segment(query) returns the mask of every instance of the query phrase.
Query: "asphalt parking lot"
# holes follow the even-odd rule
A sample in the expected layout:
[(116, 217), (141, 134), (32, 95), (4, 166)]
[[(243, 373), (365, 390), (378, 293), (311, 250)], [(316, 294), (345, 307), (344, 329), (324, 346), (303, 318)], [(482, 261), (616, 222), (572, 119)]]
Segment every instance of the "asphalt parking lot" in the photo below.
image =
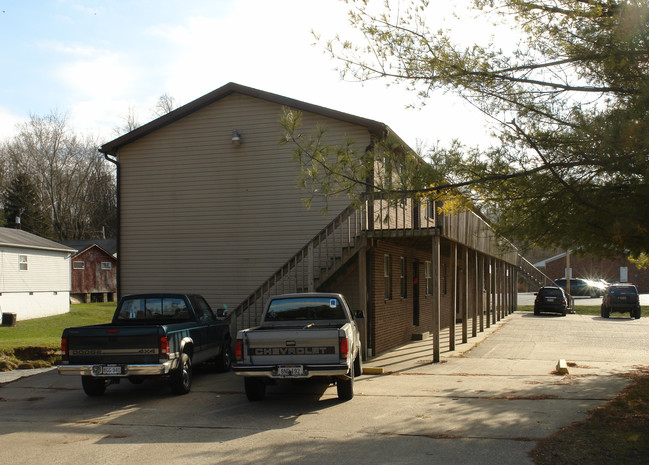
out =
[[(365, 364), (384, 369), (384, 374), (358, 377), (355, 398), (345, 403), (337, 400), (335, 387), (316, 383), (284, 383), (268, 388), (266, 401), (252, 404), (245, 399), (242, 380), (230, 373), (220, 374), (197, 371), (192, 393), (174, 398), (166, 386), (154, 383), (112, 385), (102, 398), (86, 398), (76, 377), (61, 377), (51, 370), (0, 385), (0, 462), (16, 464), (112, 464), (116, 463), (231, 464), (264, 463), (312, 464), (334, 463), (375, 464), (530, 464), (527, 454), (536, 441), (587, 415), (588, 411), (612, 397), (629, 382), (622, 375), (638, 366), (649, 366), (649, 318), (634, 320), (620, 316), (606, 320), (595, 316), (569, 315), (565, 317), (520, 312), (509, 316), (453, 352), (443, 351), (441, 363), (432, 364), (432, 340), (411, 343)], [(559, 357), (572, 364), (569, 375), (553, 374)], [(448, 346), (448, 340), (441, 339), (443, 348)]]

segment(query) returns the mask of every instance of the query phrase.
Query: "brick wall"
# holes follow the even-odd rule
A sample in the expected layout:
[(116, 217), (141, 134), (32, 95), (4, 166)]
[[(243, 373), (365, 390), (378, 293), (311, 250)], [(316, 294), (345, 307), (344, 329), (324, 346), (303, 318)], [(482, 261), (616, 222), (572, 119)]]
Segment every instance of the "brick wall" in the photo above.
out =
[[(412, 340), (413, 334), (432, 330), (433, 314), (433, 296), (426, 294), (425, 262), (431, 260), (431, 251), (408, 247), (393, 242), (377, 241), (376, 246), (372, 248), (368, 254), (373, 285), (370, 291), (370, 307), (369, 324), (373, 333), (372, 343), (375, 355)], [(413, 325), (414, 288), (413, 277), (413, 263), (417, 260), (419, 307), (419, 325)], [(449, 323), (450, 295), (450, 287), (446, 286), (446, 292), (441, 294), (441, 327), (447, 327)], [(392, 299), (385, 299), (384, 258), (386, 254), (390, 256), (392, 278), (391, 283)], [(401, 265), (400, 257), (405, 258), (406, 280), (406, 297), (402, 298), (400, 277)], [(442, 255), (442, 269), (448, 273), (449, 265), (449, 256)], [(450, 284), (450, 276), (446, 279)], [(444, 275), (441, 280), (444, 284)]]

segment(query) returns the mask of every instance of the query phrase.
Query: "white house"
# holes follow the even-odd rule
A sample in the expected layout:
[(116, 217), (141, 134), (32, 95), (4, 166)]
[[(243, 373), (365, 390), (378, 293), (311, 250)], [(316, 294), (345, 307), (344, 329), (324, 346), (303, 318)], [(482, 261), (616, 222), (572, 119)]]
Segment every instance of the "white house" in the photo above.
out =
[(17, 321), (65, 313), (69, 311), (71, 283), (70, 259), (75, 250), (55, 242), (21, 230), (0, 227), (0, 312), (15, 314)]

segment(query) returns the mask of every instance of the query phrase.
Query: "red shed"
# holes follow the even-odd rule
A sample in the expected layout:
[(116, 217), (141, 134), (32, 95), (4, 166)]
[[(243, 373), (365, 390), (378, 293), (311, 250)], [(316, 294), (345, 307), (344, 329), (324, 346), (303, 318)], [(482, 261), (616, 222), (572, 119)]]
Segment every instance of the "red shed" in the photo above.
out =
[(69, 246), (76, 248), (78, 252), (71, 258), (71, 290), (70, 294), (72, 302), (110, 302), (116, 300), (117, 286), (117, 258), (106, 250), (96, 243), (83, 244), (81, 240), (74, 243), (70, 242)]

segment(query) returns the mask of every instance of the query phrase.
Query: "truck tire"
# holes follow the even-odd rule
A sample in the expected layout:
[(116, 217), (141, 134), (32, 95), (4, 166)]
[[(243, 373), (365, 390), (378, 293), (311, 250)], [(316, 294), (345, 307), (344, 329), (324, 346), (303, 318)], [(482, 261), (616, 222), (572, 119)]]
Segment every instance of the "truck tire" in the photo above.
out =
[(180, 395), (186, 394), (191, 391), (192, 377), (192, 364), (191, 359), (187, 353), (182, 353), (180, 360), (179, 365), (171, 375), (170, 382), (171, 390), (173, 394)]
[(639, 307), (635, 309), (634, 308), (633, 317), (636, 319), (640, 319), (641, 317), (641, 308)]
[(244, 377), (244, 383), (246, 395), (249, 401), (260, 401), (264, 399), (265, 395), (265, 388), (266, 386), (263, 379), (256, 377)]
[(89, 396), (93, 397), (100, 396), (104, 394), (106, 389), (106, 380), (102, 378), (95, 378), (91, 376), (82, 376), (81, 379), (83, 389), (85, 393)]
[(362, 369), (362, 358), (359, 349), (359, 352), (354, 362), (354, 373), (355, 377), (361, 376), (363, 372)]
[(219, 372), (226, 372), (230, 371), (232, 362), (232, 353), (231, 344), (230, 340), (226, 340), (223, 345), (221, 349), (221, 353), (217, 356), (216, 361), (216, 370)]
[(336, 380), (337, 392), (339, 399), (344, 400), (349, 400), (353, 398), (354, 394), (354, 379), (355, 375), (354, 370), (354, 364), (353, 362), (347, 377), (345, 379), (339, 378)]
[(602, 305), (601, 308), (601, 316), (604, 318), (609, 318), (610, 314), (610, 312), (607, 306), (606, 305)]

